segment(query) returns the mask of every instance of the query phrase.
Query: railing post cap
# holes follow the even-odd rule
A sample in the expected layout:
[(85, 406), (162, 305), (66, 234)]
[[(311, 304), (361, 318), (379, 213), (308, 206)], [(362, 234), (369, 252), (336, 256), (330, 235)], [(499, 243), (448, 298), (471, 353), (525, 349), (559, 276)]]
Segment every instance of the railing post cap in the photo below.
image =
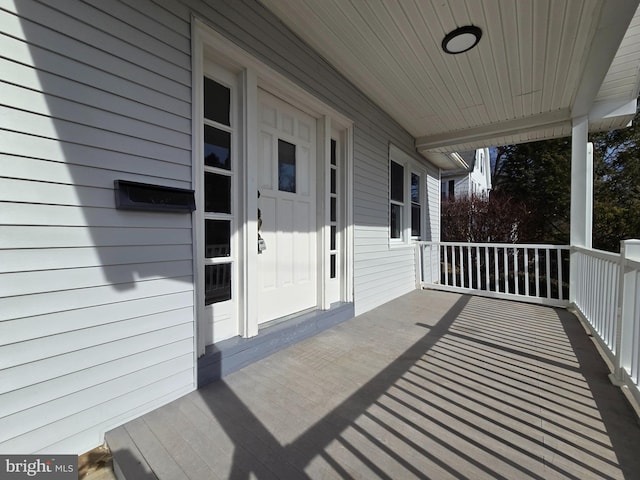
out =
[(640, 239), (629, 239), (625, 240), (622, 240), (620, 245), (621, 247), (621, 254), (623, 254), (625, 258), (637, 261), (640, 261)]

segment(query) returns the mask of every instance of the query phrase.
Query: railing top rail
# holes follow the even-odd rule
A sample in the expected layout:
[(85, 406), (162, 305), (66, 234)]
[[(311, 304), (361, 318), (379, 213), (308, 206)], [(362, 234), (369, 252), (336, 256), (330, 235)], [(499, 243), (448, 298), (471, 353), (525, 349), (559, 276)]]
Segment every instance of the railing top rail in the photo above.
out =
[(552, 250), (566, 250), (572, 248), (568, 245), (542, 244), (522, 244), (516, 243), (472, 242), (444, 242), (420, 241), (416, 244), (425, 245), (434, 245), (455, 246), (478, 247), (514, 248), (527, 248), (532, 249), (534, 248)]
[(573, 246), (572, 249), (574, 251), (602, 259), (615, 262), (619, 262), (620, 258), (620, 254), (615, 253), (596, 249), (576, 246)]
[(629, 268), (637, 270), (640, 270), (640, 261), (633, 260), (629, 259), (625, 259), (625, 265), (628, 269)]

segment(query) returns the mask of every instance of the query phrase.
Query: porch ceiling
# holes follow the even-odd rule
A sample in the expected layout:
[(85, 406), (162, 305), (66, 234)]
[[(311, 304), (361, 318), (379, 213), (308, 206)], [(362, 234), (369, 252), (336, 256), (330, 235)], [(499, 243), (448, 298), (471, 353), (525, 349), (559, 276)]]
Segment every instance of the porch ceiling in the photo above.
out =
[[(636, 12), (639, 0), (540, 0), (524, 2), (515, 0), (444, 0), (434, 1), (386, 0), (379, 2), (364, 0), (261, 0), (264, 5), (386, 111), (415, 137), (417, 149), (426, 156), (510, 143), (524, 142), (571, 134), (571, 117), (589, 115), (592, 131), (626, 126), (633, 116), (638, 90), (640, 55), (640, 20)], [(458, 26), (475, 24), (483, 30), (483, 37), (476, 48), (459, 55), (446, 55), (440, 47), (443, 37)], [(446, 164), (441, 154), (437, 162)]]

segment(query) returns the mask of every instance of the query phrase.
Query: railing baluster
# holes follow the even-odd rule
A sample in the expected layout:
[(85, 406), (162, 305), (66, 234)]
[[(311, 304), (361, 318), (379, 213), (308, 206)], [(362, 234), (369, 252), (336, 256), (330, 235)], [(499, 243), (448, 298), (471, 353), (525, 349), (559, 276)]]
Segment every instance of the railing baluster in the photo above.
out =
[(510, 293), (509, 289), (508, 280), (509, 267), (508, 262), (508, 250), (505, 246), (505, 248), (503, 248), (503, 266), (504, 272), (503, 276), (504, 280), (504, 292), (506, 293)]
[[(589, 284), (589, 289), (587, 294), (589, 309), (589, 318), (595, 319), (596, 324), (597, 323), (596, 327), (600, 333), (602, 329), (601, 319), (595, 313), (595, 299), (593, 293), (593, 286)], [(587, 260), (587, 278), (593, 278), (593, 264), (596, 260), (590, 256)]]
[[(613, 271), (614, 269), (612, 263), (608, 261), (603, 261), (605, 270), (604, 277), (605, 277), (604, 286), (604, 291), (607, 292), (605, 299), (606, 304), (603, 313), (604, 318), (610, 317), (613, 313), (614, 315), (616, 310), (612, 310), (612, 299), (618, 299), (607, 293), (614, 289), (613, 278)], [(606, 342), (609, 346), (613, 341), (614, 330), (609, 322), (607, 322)]]
[(563, 300), (563, 286), (562, 265), (562, 254), (561, 256), (562, 251), (561, 249), (557, 249), (557, 269), (558, 291), (558, 298), (559, 300)]
[(518, 248), (513, 248), (513, 285), (514, 291), (516, 295), (520, 295), (520, 286), (518, 281), (519, 269), (520, 265), (518, 265)]
[(444, 277), (445, 281), (445, 285), (449, 285), (449, 273), (448, 252), (448, 246), (444, 245), (444, 259), (445, 273)]
[[(594, 315), (595, 315), (602, 320), (601, 327), (603, 331), (606, 329), (606, 323), (604, 320), (601, 309), (602, 307), (602, 288), (595, 289), (595, 287), (593, 291), (594, 303)], [(600, 259), (593, 258), (593, 263), (592, 278), (599, 278), (600, 272)]]
[(529, 249), (525, 247), (524, 252), (524, 257), (525, 279), (525, 296), (529, 297), (530, 293), (529, 282)]
[(472, 254), (471, 256), (472, 247), (468, 245), (467, 250), (467, 255), (468, 261), (467, 265), (468, 279), (468, 288), (472, 289), (473, 287), (473, 270), (474, 270), (472, 266)]
[(485, 245), (484, 251), (485, 249), (485, 279), (486, 283), (485, 287), (486, 291), (490, 291), (490, 282), (489, 251), (489, 247)]
[(454, 244), (452, 247), (452, 286), (457, 286), (456, 277), (456, 253), (455, 251), (456, 247)]
[(464, 271), (464, 263), (463, 246), (459, 246), (459, 254), (458, 256), (460, 264), (460, 287), (464, 288), (464, 276), (465, 278)]
[(494, 287), (495, 285), (494, 291), (496, 292), (500, 292), (499, 285), (499, 275), (498, 254), (498, 247), (493, 247), (494, 253)]
[(631, 356), (631, 363), (630, 374), (631, 378), (637, 386), (640, 374), (640, 351), (638, 351), (639, 347), (640, 331), (640, 296), (638, 291), (640, 284), (640, 273), (636, 269), (635, 280), (636, 289), (635, 294), (635, 306), (633, 314), (633, 334), (632, 336), (635, 340), (632, 345)]
[(540, 285), (539, 258), (539, 252), (538, 248), (534, 248), (535, 262), (535, 285), (536, 297), (540, 297)]
[(545, 249), (546, 269), (546, 279), (547, 291), (546, 298), (551, 298), (551, 279), (550, 260), (550, 256), (551, 250), (549, 249)]
[[(597, 289), (597, 313), (599, 317), (603, 319), (606, 318), (605, 311), (606, 313), (608, 297), (607, 297), (608, 291), (603, 288)], [(596, 273), (595, 271), (596, 278), (602, 279), (605, 274), (605, 269), (606, 265), (604, 261), (599, 258), (596, 262)], [(607, 321), (603, 325), (603, 331), (606, 332), (604, 336), (608, 337), (609, 329), (609, 325)], [(603, 287), (606, 285), (606, 279), (604, 284)]]
[(481, 282), (480, 261), (480, 247), (476, 246), (476, 279), (477, 283), (476, 286), (477, 289), (481, 289)]

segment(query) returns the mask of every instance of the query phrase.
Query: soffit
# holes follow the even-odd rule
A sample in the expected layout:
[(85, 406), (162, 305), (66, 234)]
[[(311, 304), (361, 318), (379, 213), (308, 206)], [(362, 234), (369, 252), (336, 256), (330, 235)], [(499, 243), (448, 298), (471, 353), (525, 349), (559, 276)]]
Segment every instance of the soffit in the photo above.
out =
[[(378, 2), (367, 0), (260, 0), (290, 28), (389, 114), (417, 139), (418, 150), (427, 155), (431, 152), (445, 153), (507, 143), (522, 142), (570, 134), (570, 120), (577, 101), (581, 108), (588, 108), (594, 100), (616, 104), (636, 98), (638, 91), (638, 66), (640, 62), (640, 23), (636, 16), (627, 30), (638, 4), (636, 0), (439, 0), (386, 0)], [(461, 55), (446, 55), (439, 46), (444, 35), (460, 25), (475, 24), (483, 29), (483, 37), (477, 47)], [(628, 118), (594, 120), (594, 128), (628, 123)]]

